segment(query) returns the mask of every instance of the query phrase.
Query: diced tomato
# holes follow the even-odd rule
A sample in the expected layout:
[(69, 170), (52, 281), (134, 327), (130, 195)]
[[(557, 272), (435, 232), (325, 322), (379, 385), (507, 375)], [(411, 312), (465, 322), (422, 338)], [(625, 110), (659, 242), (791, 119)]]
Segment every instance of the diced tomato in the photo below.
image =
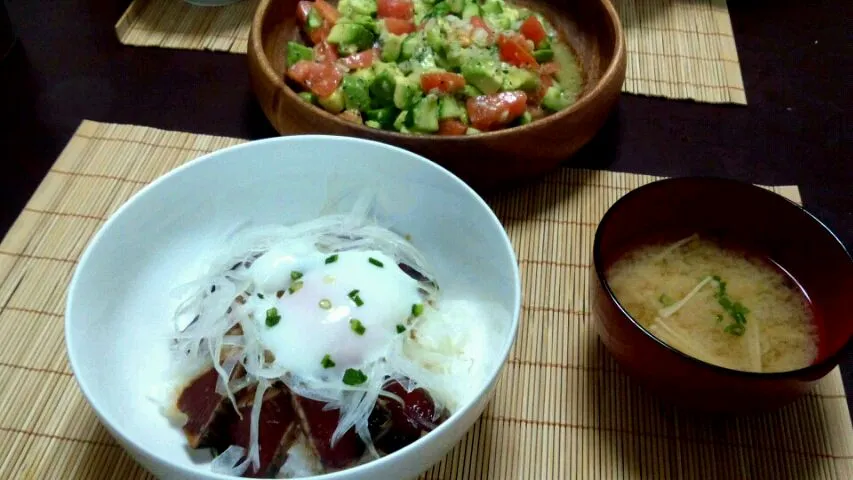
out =
[(338, 55), (335, 47), (331, 45), (324, 40), (313, 46), (315, 61), (319, 63), (329, 63), (333, 62), (338, 59)]
[(298, 2), (297, 7), (297, 16), (301, 23), (306, 24), (308, 16), (313, 6), (313, 2), (304, 0)]
[(328, 22), (332, 25), (336, 24), (341, 15), (336, 8), (324, 0), (316, 0), (314, 6), (317, 10), (320, 15)]
[(401, 19), (395, 18), (385, 18), (384, 20), (386, 28), (390, 33), (394, 34), (399, 35), (410, 33), (415, 31), (415, 26), (412, 21), (408, 20)]
[(535, 16), (531, 15), (522, 24), (520, 28), (520, 33), (526, 38), (534, 42), (534, 44), (538, 46), (541, 41), (547, 38), (547, 33), (542, 25)]
[(457, 91), (463, 88), (466, 83), (463, 76), (452, 72), (435, 72), (433, 73), (425, 73), (421, 75), (421, 86), (424, 92), (429, 92), (433, 90), (437, 90), (445, 93), (449, 93)]
[(484, 30), (491, 36), (493, 32), (488, 26), (482, 18), (478, 16), (473, 16), (470, 18), (470, 22), (474, 28), (480, 28)]
[(395, 18), (405, 20), (410, 20), (414, 14), (414, 5), (412, 0), (378, 0), (377, 5), (377, 18)]
[(341, 58), (340, 63), (351, 69), (357, 69), (370, 67), (373, 63), (378, 53), (376, 49), (365, 50), (365, 51)]
[(516, 36), (512, 37), (501, 35), (497, 41), (500, 51), (500, 55), (501, 59), (513, 65), (520, 67), (537, 67), (538, 64), (529, 49), (523, 37)]
[(559, 63), (553, 62), (549, 62), (541, 64), (539, 70), (540, 74), (545, 75), (552, 75), (557, 73), (560, 69)]
[(331, 28), (328, 23), (329, 22), (324, 21), (323, 25), (315, 29), (310, 29), (306, 28), (309, 37), (313, 44), (318, 45), (316, 44), (324, 43), (329, 34)]
[(453, 119), (448, 119), (439, 121), (439, 126), (438, 135), (464, 135), (467, 130), (467, 126), (459, 120)]
[(491, 130), (509, 123), (523, 114), (526, 110), (527, 95), (521, 91), (512, 91), (510, 92), (502, 92), (497, 94), (474, 97), (468, 99), (466, 105), (469, 118), (473, 127), (484, 131)]
[(289, 68), (288, 74), (293, 80), (301, 84), (320, 97), (325, 97), (332, 94), (336, 90), (342, 79), (342, 74), (332, 63), (320, 63), (311, 61), (301, 60)]

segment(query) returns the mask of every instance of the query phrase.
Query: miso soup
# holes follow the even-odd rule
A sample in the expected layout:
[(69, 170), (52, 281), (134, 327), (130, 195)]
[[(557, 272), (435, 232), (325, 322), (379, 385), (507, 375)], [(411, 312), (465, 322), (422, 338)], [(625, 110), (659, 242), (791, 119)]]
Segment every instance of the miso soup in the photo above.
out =
[(617, 260), (605, 274), (618, 301), (633, 318), (659, 339), (682, 352), (709, 363), (741, 371), (772, 372), (795, 370), (812, 364), (817, 357), (819, 340), (815, 317), (807, 298), (794, 280), (770, 261), (727, 246), (715, 239), (694, 235), (673, 243), (645, 245), (628, 252)]

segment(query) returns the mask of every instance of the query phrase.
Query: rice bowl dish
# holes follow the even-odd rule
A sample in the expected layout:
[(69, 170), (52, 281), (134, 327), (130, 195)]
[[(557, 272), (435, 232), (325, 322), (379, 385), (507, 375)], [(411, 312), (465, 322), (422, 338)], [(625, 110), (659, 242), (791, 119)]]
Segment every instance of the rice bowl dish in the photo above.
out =
[(503, 333), (486, 327), (489, 318), (509, 318), (510, 312), (484, 299), (459, 299), (443, 302), (439, 283), (424, 258), (410, 240), (376, 224), (369, 217), (372, 195), (365, 191), (348, 214), (329, 215), (291, 226), (269, 225), (243, 229), (229, 238), (207, 274), (182, 288), (191, 291), (176, 313), (173, 351), (176, 384), (163, 404), (165, 414), (183, 429), (191, 448), (213, 448), (218, 454), (211, 464), (213, 471), (237, 476), (291, 478), (320, 474), (360, 464), (401, 449), (435, 428), (464, 403), (472, 392), (469, 384), (482, 384), (493, 367), (485, 352), (499, 347)]
[[(113, 214), (95, 236), (81, 258), (69, 288), (65, 333), (70, 365), (84, 395), (107, 430), (144, 467), (159, 478), (218, 479), (256, 474), (263, 452), (261, 433), (252, 452), (252, 424), (261, 425), (264, 414), (259, 410), (252, 421), (255, 396), (292, 412), (297, 420), (285, 439), (290, 443), (281, 470), (264, 475), (303, 476), (323, 472), (323, 479), (413, 478), (441, 459), (471, 427), (490, 399), (517, 330), (521, 296), (517, 263), (505, 231), (487, 205), (467, 186), (440, 167), (402, 149), (359, 139), (300, 135), (252, 142), (218, 151), (176, 169), (141, 190)], [(193, 448), (185, 427), (190, 417), (177, 406), (182, 392), (205, 373), (211, 391), (226, 399), (213, 406), (244, 423), (245, 440), (219, 445), (221, 449)], [(399, 414), (402, 399), (424, 407), (415, 438), (401, 434), (397, 421), (364, 424), (365, 412), (380, 403), (385, 413)], [(317, 431), (303, 416), (326, 416), (331, 410), (335, 421), (322, 424), (330, 448), (347, 444), (357, 446), (347, 461), (324, 463), (317, 449)], [(307, 341), (296, 341), (297, 325), (319, 326)], [(371, 237), (370, 244), (356, 245), (354, 233)], [(297, 347), (301, 354), (290, 359), (284, 351)], [(484, 323), (457, 321), (466, 318), (486, 318)], [(439, 366), (432, 358), (456, 359)], [(329, 315), (339, 315), (339, 321), (323, 323)]]

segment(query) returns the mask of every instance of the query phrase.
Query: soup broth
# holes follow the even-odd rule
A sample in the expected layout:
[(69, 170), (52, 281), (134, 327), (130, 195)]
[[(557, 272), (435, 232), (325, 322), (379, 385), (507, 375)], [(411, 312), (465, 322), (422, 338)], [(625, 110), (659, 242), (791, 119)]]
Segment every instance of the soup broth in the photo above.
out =
[(706, 362), (733, 369), (758, 372), (779, 372), (802, 368), (813, 363), (818, 354), (818, 333), (813, 312), (806, 297), (794, 280), (768, 260), (748, 255), (742, 251), (725, 246), (717, 240), (694, 235), (674, 243), (645, 245), (629, 252), (616, 261), (605, 275), (617, 299), (633, 318), (658, 338), (676, 349)]

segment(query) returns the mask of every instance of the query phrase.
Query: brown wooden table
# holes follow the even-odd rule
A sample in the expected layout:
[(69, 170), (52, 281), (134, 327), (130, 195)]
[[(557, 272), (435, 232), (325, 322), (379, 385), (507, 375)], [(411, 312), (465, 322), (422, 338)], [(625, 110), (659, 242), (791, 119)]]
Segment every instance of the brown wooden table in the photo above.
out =
[[(853, 1), (728, 0), (749, 106), (715, 105), (624, 95), (619, 107), (598, 137), (568, 163), (577, 166), (671, 176), (702, 174), (730, 177), (757, 183), (800, 185), (805, 206), (832, 227), (847, 245), (853, 245), (853, 145), (850, 120), (853, 67)], [(20, 42), (0, 67), (0, 225), (4, 234), (82, 119), (121, 123), (254, 139), (275, 135), (253, 98), (248, 86), (246, 59), (243, 55), (122, 46), (117, 40), (113, 27), (130, 0), (13, 0), (6, 3)], [(849, 344), (842, 368), (846, 390), (853, 393), (853, 351)]]

